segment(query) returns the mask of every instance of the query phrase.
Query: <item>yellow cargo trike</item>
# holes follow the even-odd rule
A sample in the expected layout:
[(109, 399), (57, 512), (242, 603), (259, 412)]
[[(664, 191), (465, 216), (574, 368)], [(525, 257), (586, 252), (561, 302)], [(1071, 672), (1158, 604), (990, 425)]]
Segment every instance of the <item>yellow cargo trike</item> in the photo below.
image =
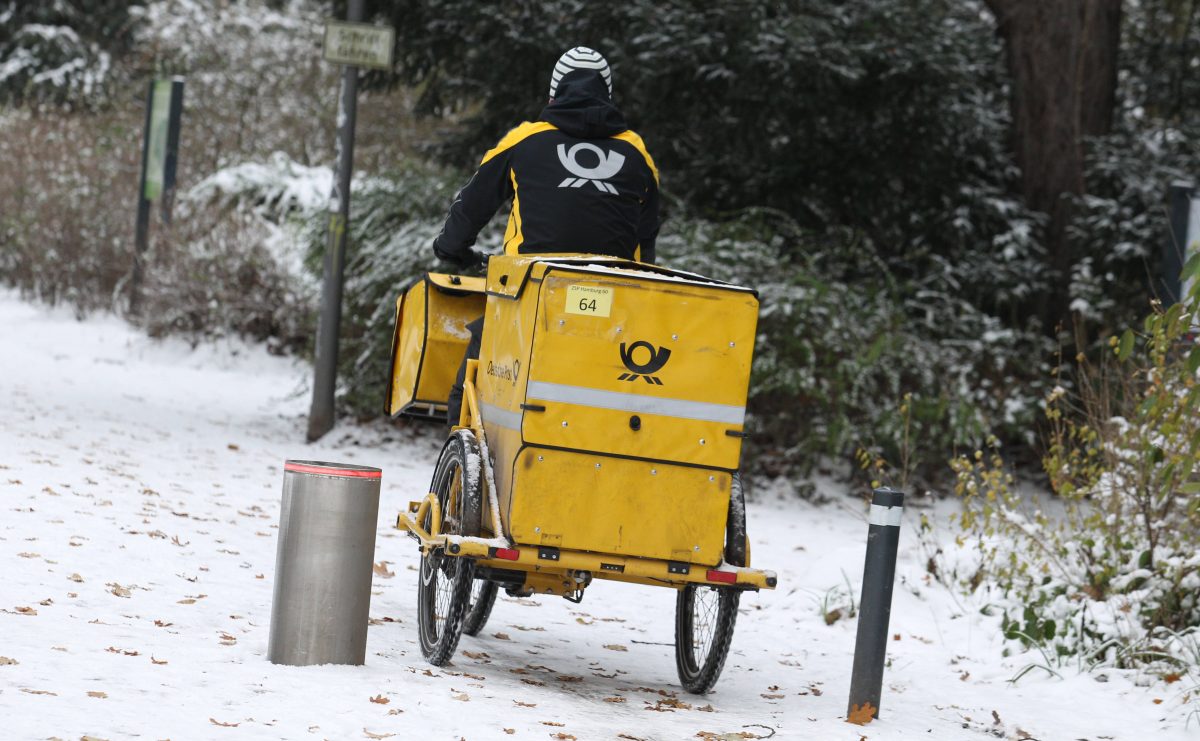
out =
[(398, 516), (397, 525), (421, 543), (417, 627), (424, 656), (436, 666), (449, 662), (462, 634), (476, 635), (488, 620), (499, 587), (514, 595), (553, 594), (578, 602), (594, 579), (608, 579), (677, 589), (676, 662), (681, 683), (689, 692), (704, 693), (716, 683), (730, 646), (741, 591), (776, 587), (773, 572), (752, 569), (738, 469), (758, 307), (754, 291), (692, 274), (620, 259), (588, 255), (492, 256), (485, 278), (428, 273), (398, 298), (387, 412), (434, 417), (444, 413), (447, 395), (467, 347), (469, 321), (484, 316), (479, 359), (468, 362), (462, 415), (442, 449), (428, 495)]

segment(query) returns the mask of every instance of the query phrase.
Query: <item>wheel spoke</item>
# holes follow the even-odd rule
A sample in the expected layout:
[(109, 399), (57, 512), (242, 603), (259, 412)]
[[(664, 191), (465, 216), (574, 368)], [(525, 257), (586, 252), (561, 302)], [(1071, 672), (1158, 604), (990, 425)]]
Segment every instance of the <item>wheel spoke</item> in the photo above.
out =
[(693, 635), (691, 648), (693, 660), (698, 667), (703, 665), (712, 647), (712, 640), (717, 621), (720, 599), (720, 594), (716, 589), (699, 587), (694, 590), (692, 609), (692, 631)]

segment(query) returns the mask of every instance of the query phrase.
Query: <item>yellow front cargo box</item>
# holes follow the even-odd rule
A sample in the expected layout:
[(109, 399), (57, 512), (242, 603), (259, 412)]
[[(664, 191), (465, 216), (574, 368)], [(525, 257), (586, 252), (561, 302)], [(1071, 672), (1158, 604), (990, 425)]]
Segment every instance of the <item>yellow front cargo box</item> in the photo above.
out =
[(477, 378), (480, 414), (492, 458), (499, 504), (508, 536), (518, 543), (715, 565), (721, 561), (732, 473), (738, 469), (759, 302), (754, 291), (691, 274), (612, 258), (523, 255), (491, 258), (487, 279), (488, 299)]
[(449, 392), (465, 354), (469, 336), (466, 324), (483, 315), (485, 303), (485, 283), (483, 278), (434, 273), (428, 273), (408, 286), (397, 299), (389, 381), (384, 410), (391, 416), (402, 414), (421, 417), (445, 417)]

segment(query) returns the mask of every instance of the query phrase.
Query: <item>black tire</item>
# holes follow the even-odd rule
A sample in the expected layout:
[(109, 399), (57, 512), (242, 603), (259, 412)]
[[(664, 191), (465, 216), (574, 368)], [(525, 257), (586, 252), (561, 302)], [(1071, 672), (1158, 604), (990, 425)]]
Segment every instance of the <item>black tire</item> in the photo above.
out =
[(478, 578), (472, 588), (469, 600), (469, 605), (463, 623), (462, 631), (465, 635), (476, 636), (485, 626), (489, 618), (497, 597), (498, 585), (494, 582)]
[[(716, 684), (724, 665), (733, 636), (740, 596), (740, 590), (699, 585), (687, 585), (680, 590), (677, 597), (675, 643), (677, 672), (684, 690), (697, 694), (707, 693)], [(745, 565), (747, 548), (744, 497), (740, 477), (735, 473), (732, 478), (725, 550), (725, 561), (732, 565), (739, 566)]]
[[(422, 653), (431, 664), (440, 666), (450, 662), (459, 641), (474, 576), (474, 562), (467, 558), (450, 556), (438, 548), (422, 556), (418, 577), (418, 631)], [(474, 536), (479, 535), (482, 505), (481, 478), (479, 447), (472, 432), (461, 430), (448, 438), (438, 460), (430, 490), (436, 494), (441, 510), (441, 533)], [(423, 526), (428, 529), (432, 523), (432, 514), (426, 516)]]
[(741, 593), (735, 589), (695, 585), (687, 585), (678, 592), (677, 603), (675, 644), (677, 671), (682, 685), (689, 693), (700, 694), (708, 692), (718, 680), (727, 656), (734, 630)]
[(727, 521), (727, 529), (725, 553), (726, 562), (735, 566), (745, 566), (747, 562), (747, 539), (744, 494), (740, 476), (736, 472), (732, 477), (729, 510)]

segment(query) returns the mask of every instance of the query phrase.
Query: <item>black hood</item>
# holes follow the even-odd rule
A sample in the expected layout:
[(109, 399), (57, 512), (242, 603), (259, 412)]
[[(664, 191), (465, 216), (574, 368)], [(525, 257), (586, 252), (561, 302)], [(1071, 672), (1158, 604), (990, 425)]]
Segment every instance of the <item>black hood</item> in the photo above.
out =
[(625, 131), (628, 127), (621, 113), (610, 100), (606, 83), (599, 73), (591, 70), (575, 70), (565, 75), (558, 84), (556, 96), (552, 102), (543, 109), (539, 119), (552, 124), (569, 135), (581, 138), (606, 138)]

